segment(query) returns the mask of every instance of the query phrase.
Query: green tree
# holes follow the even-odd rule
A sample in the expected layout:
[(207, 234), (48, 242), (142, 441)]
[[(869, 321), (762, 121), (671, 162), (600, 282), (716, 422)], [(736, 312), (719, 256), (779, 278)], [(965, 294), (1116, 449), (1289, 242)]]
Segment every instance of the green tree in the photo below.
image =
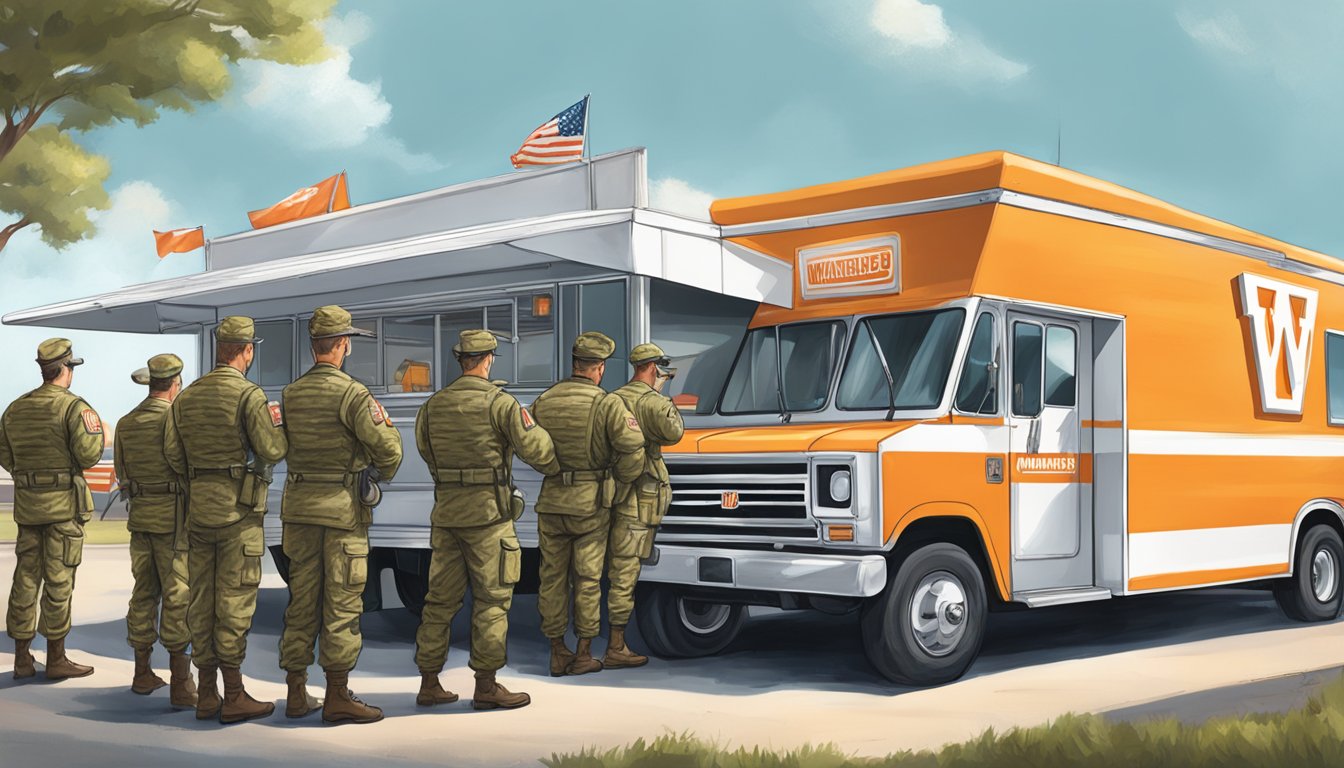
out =
[(106, 159), (84, 152), (70, 134), (128, 119), (141, 127), (156, 120), (163, 109), (191, 111), (196, 104), (215, 101), (225, 94), (231, 85), (229, 65), (248, 57), (298, 65), (317, 61), (328, 55), (320, 25), (337, 0), (0, 0), (0, 110), (5, 120), (0, 132), (0, 210), (12, 216), (10, 223), (0, 222), (0, 249), (21, 228), (38, 223), (46, 243), (58, 248), (88, 236), (93, 228), (87, 213), (109, 204), (103, 185), (110, 171)]

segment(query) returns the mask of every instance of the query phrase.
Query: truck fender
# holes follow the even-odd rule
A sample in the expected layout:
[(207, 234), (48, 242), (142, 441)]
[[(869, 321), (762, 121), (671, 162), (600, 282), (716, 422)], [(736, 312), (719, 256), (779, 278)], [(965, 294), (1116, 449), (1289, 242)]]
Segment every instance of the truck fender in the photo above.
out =
[(899, 543), (903, 533), (918, 521), (933, 518), (959, 518), (969, 521), (976, 529), (999, 595), (1005, 601), (1011, 600), (1010, 567), (994, 546), (994, 539), (990, 534), (988, 525), (979, 512), (972, 506), (963, 502), (938, 501), (923, 503), (905, 512), (898, 520), (886, 546), (889, 550)]

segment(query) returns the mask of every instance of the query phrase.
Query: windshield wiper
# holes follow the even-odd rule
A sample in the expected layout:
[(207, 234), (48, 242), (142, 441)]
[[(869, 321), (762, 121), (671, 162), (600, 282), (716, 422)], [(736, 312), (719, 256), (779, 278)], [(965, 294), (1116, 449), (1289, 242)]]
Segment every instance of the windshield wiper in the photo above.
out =
[(889, 397), (889, 410), (885, 420), (891, 421), (894, 417), (895, 410), (895, 397), (894, 380), (884, 353), (871, 324), (867, 321), (863, 321), (870, 340), (876, 352), (886, 379)]

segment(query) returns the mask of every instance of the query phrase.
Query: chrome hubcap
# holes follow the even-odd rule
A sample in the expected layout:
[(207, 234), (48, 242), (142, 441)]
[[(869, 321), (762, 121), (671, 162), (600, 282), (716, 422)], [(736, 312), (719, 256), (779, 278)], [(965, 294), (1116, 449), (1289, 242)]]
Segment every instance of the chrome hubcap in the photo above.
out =
[(681, 621), (685, 627), (696, 634), (705, 635), (711, 634), (726, 626), (731, 615), (731, 608), (728, 604), (710, 603), (683, 598), (679, 598), (677, 603), (679, 616)]
[(964, 586), (958, 577), (947, 571), (936, 571), (925, 576), (914, 591), (909, 614), (910, 625), (917, 642), (924, 651), (935, 657), (946, 656), (954, 651), (965, 634), (967, 609)]
[(1336, 591), (1338, 579), (1338, 567), (1333, 553), (1326, 549), (1322, 549), (1317, 551), (1313, 559), (1311, 574), (1313, 592), (1317, 600), (1324, 603), (1333, 599)]

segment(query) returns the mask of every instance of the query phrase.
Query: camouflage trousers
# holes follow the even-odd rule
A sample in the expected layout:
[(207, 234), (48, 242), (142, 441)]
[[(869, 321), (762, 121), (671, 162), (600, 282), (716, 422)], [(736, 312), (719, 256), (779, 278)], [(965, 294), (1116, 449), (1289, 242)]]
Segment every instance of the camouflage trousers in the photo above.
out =
[(620, 514), (612, 514), (607, 557), (607, 575), (609, 583), (607, 602), (610, 625), (621, 627), (628, 625), (634, 609), (634, 594), (641, 570), (642, 560), (651, 555), (656, 527), (644, 524), (638, 518)]
[(169, 653), (184, 652), (190, 641), (187, 625), (187, 611), (191, 594), (187, 581), (187, 552), (174, 550), (176, 534), (132, 531), (130, 541), (131, 570), (134, 581), (126, 618), (128, 643), (134, 648), (150, 648), (158, 640)]
[[(38, 631), (49, 640), (59, 640), (67, 635), (71, 626), (70, 606), (75, 582), (75, 572), (82, 559), (84, 534), (82, 526), (73, 521), (32, 526), (19, 524), (15, 547), (16, 563), (6, 617), (7, 633), (14, 639), (31, 640)], [(41, 597), (39, 622), (39, 592)]]
[(261, 579), (262, 557), (265, 550), (261, 514), (252, 514), (233, 524), (219, 528), (194, 527), (189, 533), (188, 578), (190, 593), (188, 620), (192, 642), (193, 662), (198, 667), (239, 667), (244, 659)]
[(556, 514), (538, 514), (538, 527), (541, 563), (538, 602), (542, 631), (547, 638), (563, 637), (569, 625), (569, 608), (572, 594), (575, 634), (580, 638), (594, 638), (600, 633), (601, 581), (609, 533), (611, 510), (603, 509), (590, 516), (576, 516)]
[(438, 673), (444, 666), (449, 648), (451, 621), (463, 604), (465, 591), (469, 583), (472, 593), (472, 622), (469, 667), (476, 671), (493, 672), (507, 664), (508, 612), (511, 606), (514, 587), (521, 575), (521, 553), (513, 522), (506, 520), (485, 526), (456, 528), (434, 527), (431, 534), (432, 550), (428, 590), (416, 639), (416, 665), (422, 673)]
[(349, 531), (318, 525), (285, 523), (283, 527), (283, 550), (289, 560), (289, 600), (284, 617), (284, 627), (280, 641), (280, 667), (291, 672), (303, 672), (314, 662), (314, 644), (318, 644), (320, 666), (327, 672), (348, 672), (356, 666), (362, 648), (361, 621), (363, 610), (363, 595), (367, 581), (369, 548), (367, 526), (359, 525)]

